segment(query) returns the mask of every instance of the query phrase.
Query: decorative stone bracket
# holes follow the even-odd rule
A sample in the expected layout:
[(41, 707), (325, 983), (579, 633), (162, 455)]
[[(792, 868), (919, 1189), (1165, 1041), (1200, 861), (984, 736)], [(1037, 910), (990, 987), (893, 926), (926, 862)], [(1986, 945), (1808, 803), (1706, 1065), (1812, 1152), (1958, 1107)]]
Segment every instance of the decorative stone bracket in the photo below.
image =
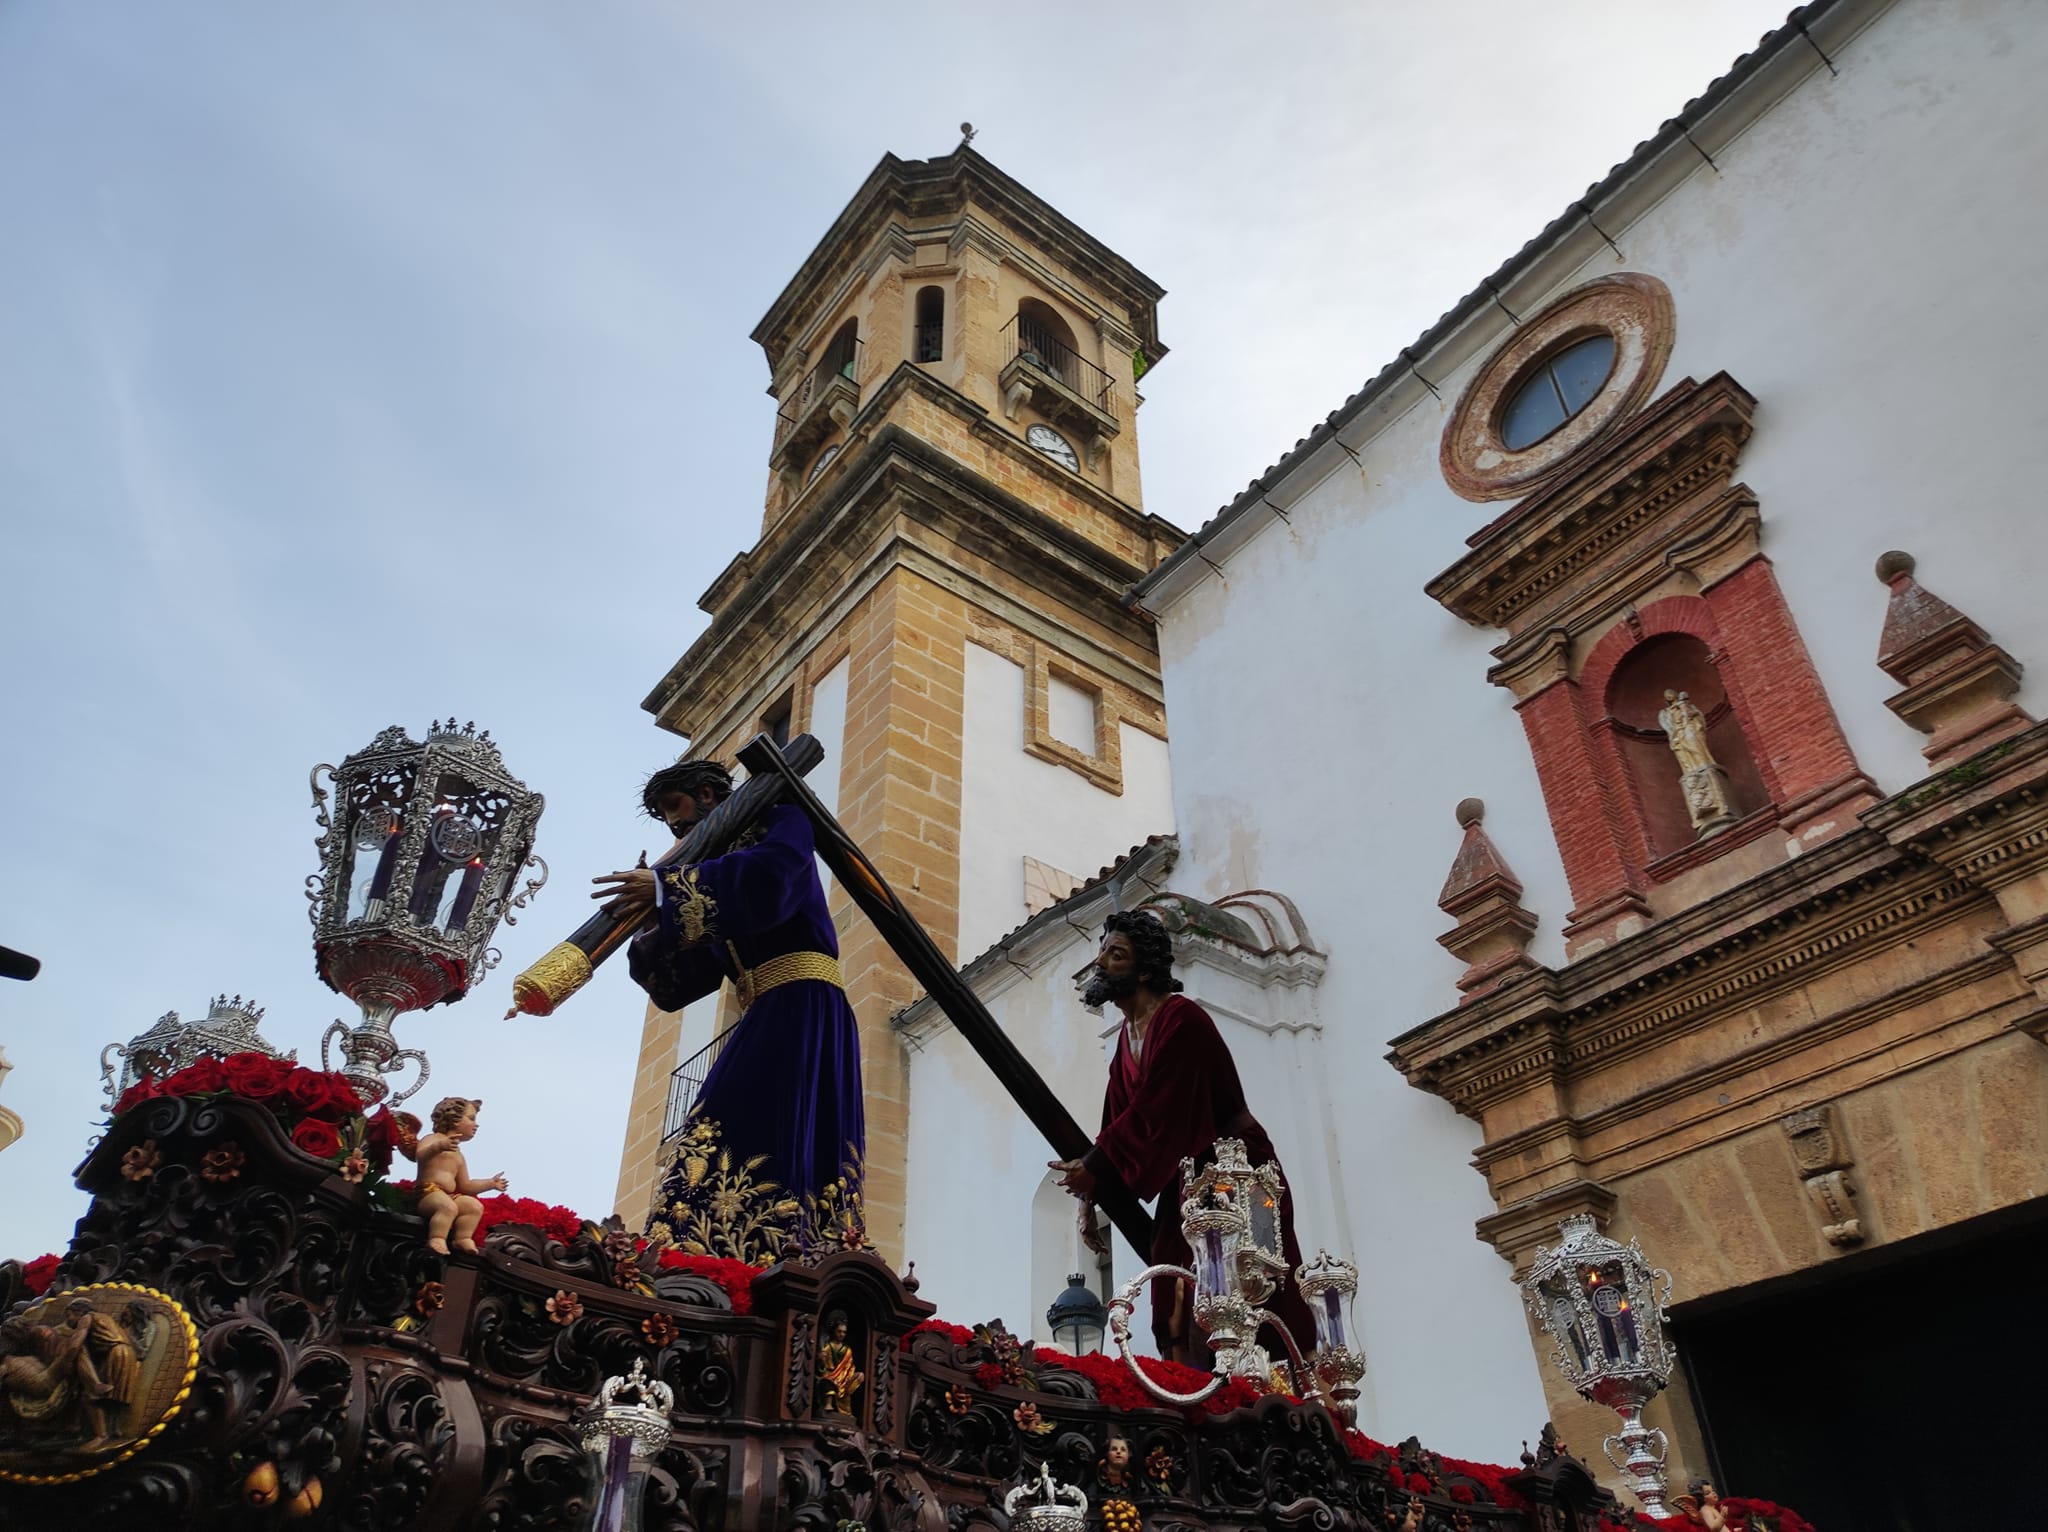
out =
[(1782, 1119), (1804, 1187), (1822, 1220), (1821, 1234), (1834, 1246), (1847, 1249), (1862, 1243), (1867, 1236), (1854, 1205), (1855, 1189), (1847, 1174), (1854, 1164), (1834, 1105), (1823, 1104), (1791, 1113)]

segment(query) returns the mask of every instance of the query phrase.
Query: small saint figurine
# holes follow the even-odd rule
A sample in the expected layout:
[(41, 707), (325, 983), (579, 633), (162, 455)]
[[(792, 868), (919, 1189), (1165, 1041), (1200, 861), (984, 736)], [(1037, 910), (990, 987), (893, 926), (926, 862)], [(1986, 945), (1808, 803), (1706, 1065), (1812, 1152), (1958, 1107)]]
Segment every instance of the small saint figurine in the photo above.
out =
[(1656, 716), (1680, 770), (1681, 785), (1690, 819), (1695, 829), (1703, 833), (1721, 828), (1735, 818), (1728, 796), (1725, 771), (1714, 758), (1707, 738), (1707, 718), (1685, 691), (1665, 690), (1666, 706)]
[(428, 1218), (428, 1248), (441, 1255), (449, 1254), (451, 1239), (454, 1249), (473, 1253), (478, 1249), (474, 1235), (483, 1210), (477, 1194), (486, 1191), (505, 1191), (508, 1185), (502, 1173), (480, 1181), (470, 1176), (462, 1146), (475, 1136), (481, 1100), (449, 1096), (438, 1103), (431, 1114), (432, 1132), (418, 1141), (415, 1155), (420, 1169), (418, 1210)]
[(1124, 1488), (1129, 1486), (1131, 1479), (1131, 1449), (1129, 1441), (1120, 1437), (1108, 1438), (1106, 1453), (1100, 1463), (1099, 1474), (1101, 1485), (1106, 1488)]
[(1726, 1532), (1730, 1525), (1727, 1512), (1722, 1508), (1721, 1499), (1715, 1486), (1709, 1479), (1697, 1478), (1690, 1482), (1688, 1493), (1673, 1497), (1673, 1503), (1684, 1515), (1689, 1524), (1707, 1529), (1711, 1532)]
[(843, 1312), (835, 1312), (826, 1319), (827, 1339), (820, 1345), (817, 1366), (821, 1408), (828, 1413), (851, 1416), (854, 1395), (864, 1382), (864, 1374), (856, 1369), (854, 1350), (847, 1340), (848, 1322)]

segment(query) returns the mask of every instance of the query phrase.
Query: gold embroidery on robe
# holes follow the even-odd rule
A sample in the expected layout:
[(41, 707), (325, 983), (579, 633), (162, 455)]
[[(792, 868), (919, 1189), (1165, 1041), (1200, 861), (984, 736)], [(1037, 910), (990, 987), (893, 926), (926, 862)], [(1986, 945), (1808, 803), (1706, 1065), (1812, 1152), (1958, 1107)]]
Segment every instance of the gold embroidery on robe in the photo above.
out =
[(863, 1170), (860, 1153), (850, 1144), (839, 1176), (813, 1194), (798, 1197), (760, 1172), (768, 1155), (739, 1158), (723, 1143), (719, 1122), (699, 1117), (687, 1124), (663, 1177), (658, 1215), (648, 1224), (648, 1237), (690, 1254), (738, 1260), (762, 1267), (813, 1251), (871, 1248), (865, 1236), (861, 1189)]
[(661, 869), (665, 903), (674, 909), (680, 934), (685, 943), (699, 943), (716, 923), (717, 903), (709, 891), (699, 886), (697, 869), (693, 867)]

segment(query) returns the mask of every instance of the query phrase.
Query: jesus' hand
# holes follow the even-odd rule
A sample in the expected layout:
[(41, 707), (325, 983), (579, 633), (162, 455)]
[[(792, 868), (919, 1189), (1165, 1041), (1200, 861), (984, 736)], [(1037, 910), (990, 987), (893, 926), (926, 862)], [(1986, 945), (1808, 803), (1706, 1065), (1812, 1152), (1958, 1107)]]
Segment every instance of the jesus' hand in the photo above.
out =
[(1081, 1159), (1048, 1162), (1048, 1168), (1061, 1173), (1059, 1185), (1072, 1194), (1085, 1199), (1091, 1197), (1095, 1187), (1095, 1177)]
[(595, 900), (607, 900), (604, 913), (618, 915), (643, 914), (654, 906), (655, 894), (655, 873), (647, 868), (636, 868), (604, 875), (591, 879), (594, 884), (603, 885), (590, 896)]

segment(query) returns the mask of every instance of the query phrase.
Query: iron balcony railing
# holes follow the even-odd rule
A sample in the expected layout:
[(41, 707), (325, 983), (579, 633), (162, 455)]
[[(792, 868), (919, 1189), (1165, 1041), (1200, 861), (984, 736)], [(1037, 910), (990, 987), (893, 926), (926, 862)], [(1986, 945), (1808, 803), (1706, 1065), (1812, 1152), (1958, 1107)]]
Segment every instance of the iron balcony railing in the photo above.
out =
[(663, 1122), (662, 1139), (665, 1143), (680, 1131), (701, 1090), (710, 1068), (734, 1029), (728, 1028), (672, 1071), (668, 1100)]
[(1112, 376), (1079, 355), (1045, 324), (1019, 313), (1004, 329), (1005, 355), (1021, 360), (1064, 386), (1070, 392), (1113, 419), (1117, 416)]
[(823, 360), (807, 374), (787, 398), (781, 401), (777, 413), (777, 442), (793, 427), (805, 419), (813, 407), (826, 393), (833, 382), (842, 378), (852, 382), (857, 396), (860, 361), (865, 343), (857, 338), (847, 342), (835, 342)]

